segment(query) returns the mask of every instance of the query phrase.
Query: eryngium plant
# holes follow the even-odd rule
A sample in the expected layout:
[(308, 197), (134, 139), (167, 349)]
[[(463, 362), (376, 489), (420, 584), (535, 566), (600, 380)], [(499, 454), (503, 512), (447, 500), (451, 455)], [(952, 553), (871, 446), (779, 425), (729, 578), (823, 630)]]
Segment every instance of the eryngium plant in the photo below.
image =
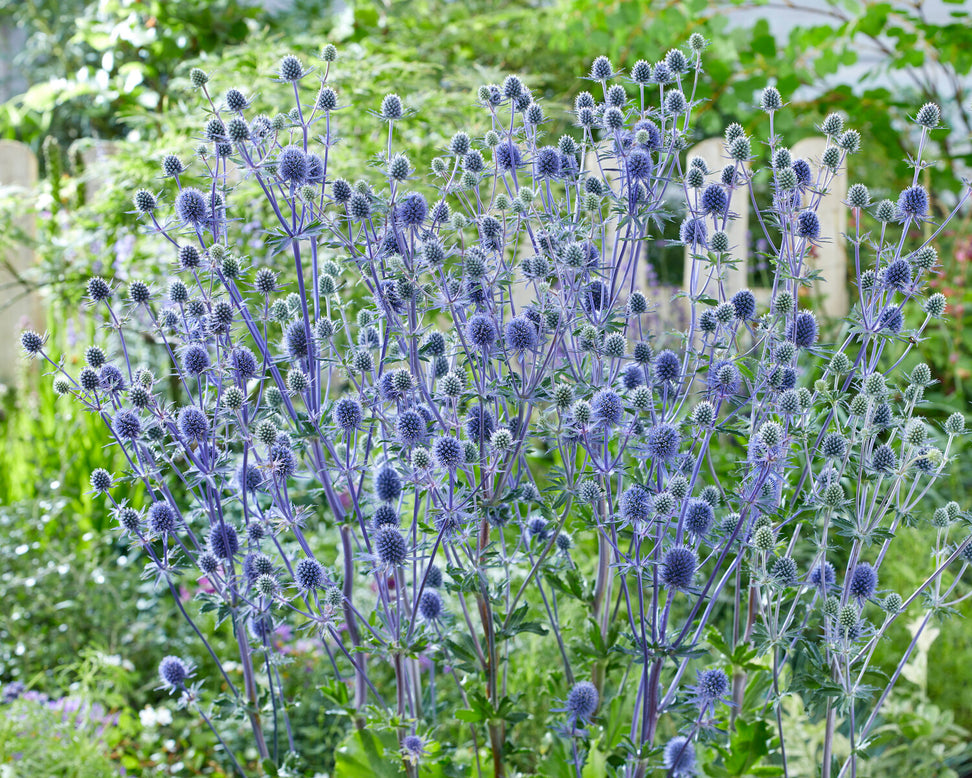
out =
[[(215, 623), (174, 601), (200, 638), (207, 677), (187, 658), (167, 657), (160, 667), (161, 684), (204, 717), (241, 774), (246, 760), (223, 735), (235, 715), (248, 722), (260, 761), (283, 765), (297, 749), (280, 672), (279, 626), (287, 624), (319, 641), (323, 685), (354, 728), (395, 735), (388, 771), (419, 775), (424, 763), (439, 762), (451, 774), (580, 774), (597, 738), (600, 768), (618, 776), (691, 775), (704, 763), (744, 772), (759, 758), (788, 771), (782, 698), (796, 692), (826, 725), (823, 776), (853, 774), (886, 699), (930, 619), (953, 603), (969, 557), (959, 506), (926, 501), (965, 423), (958, 413), (937, 430), (917, 413), (931, 371), (898, 369), (946, 300), (921, 291), (936, 262), (928, 194), (920, 185), (921, 147), (940, 119), (932, 104), (918, 112), (914, 186), (875, 205), (864, 185), (850, 187), (857, 305), (843, 328), (824, 329), (810, 308), (811, 254), (821, 241), (820, 200), (862, 139), (835, 114), (820, 129), (830, 143), (820, 160), (794, 159), (772, 125), (784, 102), (772, 86), (760, 96), (771, 130), (763, 142), (730, 125), (721, 159), (684, 159), (705, 42), (698, 36), (654, 65), (639, 61), (626, 76), (598, 56), (573, 109), (576, 131), (555, 141), (544, 137), (545, 110), (516, 75), (478, 90), (491, 129), (478, 139), (459, 131), (421, 182), (395, 139), (409, 112), (397, 95), (387, 95), (372, 121), (387, 130), (387, 152), (369, 179), (351, 183), (329, 173), (341, 127), (361, 120), (327, 82), (336, 52), (328, 46), (315, 70), (287, 55), (276, 76), (294, 96), (285, 114), (253, 116), (244, 90), (210, 96), (204, 72), (191, 74), (210, 112), (194, 165), (166, 157), (164, 193), (138, 191), (133, 200), (147, 231), (168, 241), (174, 271), (167, 290), (92, 278), (90, 303), (106, 317), (109, 345), (87, 349), (86, 367), (70, 375), (31, 331), (22, 345), (54, 367), (56, 387), (100, 415), (131, 466), (125, 475), (94, 472), (91, 486), (107, 497), (121, 530), (148, 560), (146, 574), (171, 590), (205, 576), (210, 587), (196, 596)], [(669, 233), (692, 251), (686, 331), (648, 333), (649, 302), (639, 289), (655, 238)], [(733, 203), (751, 198), (762, 175), (772, 195), (757, 213), (776, 271), (767, 302), (748, 290), (727, 290)], [(897, 666), (876, 685), (870, 669), (877, 644), (904, 615), (918, 612), (921, 625)], [(276, 217), (264, 228), (271, 261), (256, 267), (238, 249), (254, 186)], [(915, 592), (894, 593), (881, 587), (881, 569), (894, 552), (927, 575)], [(930, 520), (938, 530), (930, 554), (897, 548), (894, 532), (912, 520)], [(220, 656), (206, 636), (221, 622), (232, 625), (233, 656)], [(524, 674), (523, 652), (558, 658), (563, 667)], [(530, 714), (546, 718), (543, 744), (517, 734)], [(673, 200), (683, 201), (687, 215), (669, 231)], [(905, 328), (908, 308), (927, 313), (917, 330)], [(123, 498), (134, 483), (148, 496), (141, 505)]]

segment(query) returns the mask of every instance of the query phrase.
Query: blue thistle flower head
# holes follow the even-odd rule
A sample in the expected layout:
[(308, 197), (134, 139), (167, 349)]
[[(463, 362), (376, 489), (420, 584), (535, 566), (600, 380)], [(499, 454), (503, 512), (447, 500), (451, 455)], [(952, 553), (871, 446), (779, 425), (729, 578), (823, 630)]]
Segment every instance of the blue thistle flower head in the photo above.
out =
[(885, 268), (884, 275), (884, 282), (887, 287), (891, 289), (901, 290), (909, 285), (912, 279), (912, 275), (911, 264), (905, 259), (898, 259), (893, 261)]
[(707, 186), (702, 192), (700, 200), (701, 209), (706, 213), (713, 214), (724, 214), (728, 208), (729, 202), (728, 194), (720, 184), (712, 183)]
[(401, 477), (396, 469), (386, 464), (375, 473), (375, 489), (377, 498), (384, 502), (393, 502), (399, 499), (402, 493), (403, 487)]
[(652, 510), (652, 496), (650, 491), (641, 485), (635, 484), (626, 489), (622, 494), (619, 503), (621, 515), (624, 522), (631, 525), (646, 522), (651, 518)]
[(321, 588), (325, 585), (326, 577), (322, 565), (315, 559), (309, 557), (300, 559), (294, 568), (294, 582), (301, 591), (310, 591)]
[(756, 314), (757, 306), (755, 295), (748, 289), (742, 289), (734, 294), (731, 301), (736, 317), (743, 321), (748, 321), (754, 319)]
[(505, 340), (508, 348), (517, 352), (532, 350), (537, 346), (538, 336), (536, 327), (527, 315), (521, 314), (511, 319), (505, 326)]
[(175, 211), (179, 219), (186, 224), (197, 227), (207, 220), (209, 211), (205, 195), (196, 188), (186, 187), (181, 190), (175, 199)]
[(192, 676), (192, 667), (180, 658), (172, 655), (163, 658), (160, 663), (159, 668), (159, 676), (164, 687), (172, 691), (184, 688), (186, 680)]
[(680, 379), (681, 373), (681, 363), (677, 355), (672, 351), (666, 349), (658, 354), (655, 360), (654, 367), (654, 375), (656, 380), (661, 383), (675, 383)]
[(809, 312), (802, 312), (797, 314), (794, 320), (789, 323), (787, 330), (787, 339), (800, 348), (810, 348), (816, 343), (818, 332), (818, 326), (815, 316)]
[(707, 249), (708, 231), (704, 220), (698, 218), (690, 217), (683, 221), (680, 228), (680, 239), (682, 243), (694, 250), (698, 250)]
[(878, 583), (878, 574), (875, 568), (869, 563), (864, 562), (857, 565), (852, 574), (848, 590), (851, 596), (859, 600), (866, 600), (873, 596), (876, 590)]
[(469, 340), (475, 348), (481, 351), (489, 351), (495, 343), (497, 339), (497, 330), (493, 319), (489, 316), (485, 314), (476, 314), (468, 321), (466, 329), (467, 336)]
[(695, 704), (701, 710), (712, 708), (726, 697), (730, 689), (730, 684), (728, 676), (723, 670), (716, 668), (709, 668), (698, 673), (694, 693)]
[(803, 238), (813, 241), (819, 239), (821, 232), (821, 227), (819, 218), (815, 211), (807, 209), (800, 212), (797, 216), (796, 220), (795, 231), (797, 236)]
[(385, 565), (394, 566), (401, 565), (407, 557), (408, 547), (405, 539), (397, 527), (387, 525), (380, 528), (374, 533), (373, 543), (377, 560)]
[(696, 755), (694, 746), (689, 738), (682, 736), (677, 736), (670, 739), (665, 746), (663, 754), (663, 765), (671, 778), (686, 778), (695, 774)]
[(625, 368), (622, 374), (622, 382), (625, 389), (629, 391), (634, 389), (646, 382), (645, 377), (645, 372), (643, 367), (635, 363), (629, 363)]
[(197, 407), (189, 405), (182, 408), (178, 415), (178, 423), (179, 429), (183, 437), (190, 441), (200, 442), (204, 440), (208, 437), (209, 427), (209, 422), (204, 412)]
[(601, 55), (594, 60), (591, 67), (590, 78), (597, 81), (605, 81), (611, 79), (614, 75), (614, 70), (611, 62), (606, 56)]
[(453, 436), (442, 436), (433, 441), (433, 454), (437, 463), (443, 468), (447, 470), (455, 470), (461, 465), (464, 459), (464, 448), (460, 440)]
[(561, 156), (559, 150), (551, 146), (544, 146), (537, 150), (535, 161), (535, 167), (538, 178), (545, 179), (551, 179), (558, 178), (561, 173)]
[(428, 216), (428, 207), (426, 199), (422, 194), (413, 192), (405, 195), (399, 203), (396, 210), (396, 214), (399, 220), (407, 227), (417, 227), (421, 226)]
[(443, 605), (441, 595), (433, 588), (424, 590), (419, 600), (419, 612), (423, 619), (427, 621), (433, 622), (438, 620), (442, 613)]
[(221, 522), (212, 528), (209, 534), (209, 546), (210, 550), (217, 558), (229, 560), (239, 552), (239, 541), (237, 533), (234, 527), (224, 522)]
[(714, 521), (714, 512), (712, 506), (703, 500), (699, 499), (692, 499), (688, 501), (685, 511), (685, 528), (690, 534), (703, 537), (707, 534)]
[(413, 446), (423, 442), (426, 436), (426, 423), (424, 418), (415, 410), (406, 410), (401, 413), (396, 421), (396, 431), (400, 441), (407, 446)]
[(916, 185), (903, 190), (899, 196), (898, 205), (898, 210), (902, 218), (910, 218), (916, 220), (922, 220), (929, 214), (929, 199), (928, 194), (924, 187), (920, 185)]
[(692, 586), (698, 562), (695, 551), (687, 547), (678, 546), (668, 550), (664, 555), (660, 577), (663, 584), (670, 588), (678, 590), (686, 590)]
[(349, 434), (360, 426), (363, 419), (363, 412), (360, 403), (352, 398), (345, 397), (338, 400), (335, 404), (333, 411), (333, 419), (336, 425), (344, 431)]
[(882, 310), (879, 316), (878, 324), (880, 329), (889, 331), (895, 334), (899, 333), (903, 327), (904, 323), (903, 315), (899, 306), (889, 305)]
[(823, 562), (814, 568), (809, 577), (809, 581), (814, 587), (819, 589), (825, 593), (836, 584), (836, 572), (834, 566), (829, 562)]
[(142, 430), (141, 420), (134, 411), (124, 409), (117, 412), (114, 418), (114, 424), (116, 432), (122, 439), (129, 440), (136, 440), (141, 436)]
[(174, 532), (177, 526), (177, 518), (175, 513), (169, 504), (164, 502), (155, 502), (149, 507), (147, 519), (148, 525), (151, 532), (158, 536), (162, 536)]
[(614, 392), (608, 389), (601, 389), (593, 398), (591, 405), (595, 418), (603, 425), (608, 427), (617, 425), (623, 417), (624, 411), (623, 403), (620, 397)]
[(587, 721), (592, 718), (599, 705), (599, 694), (594, 684), (588, 681), (580, 681), (573, 686), (568, 694), (566, 702), (566, 709), (570, 717), (576, 721)]

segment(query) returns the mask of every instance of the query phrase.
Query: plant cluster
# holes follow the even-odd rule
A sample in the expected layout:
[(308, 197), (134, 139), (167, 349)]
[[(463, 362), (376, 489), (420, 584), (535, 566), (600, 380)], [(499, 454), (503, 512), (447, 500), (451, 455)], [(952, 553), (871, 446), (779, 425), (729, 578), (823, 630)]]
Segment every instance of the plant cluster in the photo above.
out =
[[(83, 369), (69, 372), (34, 331), (22, 334), (24, 351), (52, 366), (54, 388), (101, 417), (128, 466), (125, 472), (93, 471), (90, 487), (105, 497), (120, 531), (147, 559), (145, 575), (165, 588), (200, 640), (199, 660), (168, 655), (159, 666), (160, 685), (211, 727), (235, 770), (246, 775), (246, 759), (219, 730), (243, 719), (260, 763), (282, 774), (299, 763), (275, 633), (285, 624), (316, 641), (332, 677), (322, 682), (354, 731), (348, 738), (411, 777), (433, 764), (444, 774), (531, 772), (582, 776), (585, 762), (624, 777), (787, 773), (785, 695), (798, 692), (824, 724), (824, 776), (854, 774), (889, 694), (918, 642), (920, 628), (891, 676), (875, 682), (871, 660), (879, 642), (905, 614), (921, 613), (922, 626), (964, 599), (959, 586), (971, 553), (960, 505), (926, 503), (966, 426), (960, 413), (935, 429), (918, 412), (932, 373), (923, 363), (906, 375), (898, 368), (947, 301), (923, 290), (938, 261), (931, 236), (913, 243), (908, 230), (929, 220), (929, 194), (919, 181), (924, 143), (941, 122), (936, 105), (921, 107), (913, 183), (894, 201), (872, 202), (866, 185), (850, 187), (857, 306), (831, 344), (807, 302), (814, 247), (824, 240), (817, 211), (831, 181), (864, 141), (834, 113), (820, 127), (830, 144), (820, 160), (795, 159), (773, 127), (784, 97), (771, 85), (758, 96), (770, 128), (762, 143), (735, 123), (726, 128), (723, 160), (685, 159), (706, 41), (697, 34), (656, 62), (639, 61), (622, 75), (604, 55), (595, 59), (571, 111), (575, 131), (554, 139), (545, 136), (548, 110), (517, 75), (479, 88), (478, 101), (492, 128), (479, 138), (458, 131), (421, 179), (397, 139), (410, 116), (408, 101), (389, 93), (372, 112), (388, 141), (370, 176), (353, 182), (329, 174), (342, 128), (363, 119), (329, 80), (338, 51), (327, 45), (314, 68), (287, 54), (274, 75), (294, 93), (285, 113), (255, 116), (246, 87), (211, 95), (206, 72), (190, 75), (208, 110), (196, 159), (162, 158), (163, 189), (134, 192), (134, 210), (148, 232), (168, 242), (172, 275), (164, 290), (135, 278), (122, 290), (109, 277), (91, 277), (86, 297), (105, 318), (107, 338), (85, 349)], [(648, 332), (649, 301), (641, 291), (648, 248), (661, 235), (691, 249), (688, 323), (680, 332)], [(738, 198), (751, 198), (773, 260), (770, 299), (725, 285), (732, 254), (727, 231)], [(561, 664), (549, 678), (552, 708), (510, 671), (512, 656), (539, 643), (555, 645)], [(256, 185), (274, 219), (261, 230), (274, 261), (252, 263), (246, 251), (247, 185)], [(886, 591), (880, 569), (895, 552), (928, 570), (915, 591)], [(935, 544), (922, 556), (893, 542), (898, 529), (921, 519), (936, 527)], [(544, 717), (546, 764), (518, 733), (531, 715)], [(214, 651), (205, 614), (232, 626), (233, 656)], [(203, 577), (193, 612), (176, 591)], [(758, 208), (754, 181), (768, 180), (772, 200)], [(162, 370), (138, 362), (148, 340)], [(921, 326), (907, 330), (904, 311), (924, 310)], [(683, 201), (689, 215), (672, 226), (672, 200)], [(833, 749), (838, 733), (849, 741), (849, 753)], [(138, 485), (146, 499), (125, 498)]]

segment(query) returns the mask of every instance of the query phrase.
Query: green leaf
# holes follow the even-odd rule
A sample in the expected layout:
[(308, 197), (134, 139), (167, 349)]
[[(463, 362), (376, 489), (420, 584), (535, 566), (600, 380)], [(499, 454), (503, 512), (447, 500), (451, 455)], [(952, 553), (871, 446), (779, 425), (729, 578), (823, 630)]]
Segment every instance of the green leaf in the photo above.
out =
[(393, 732), (376, 733), (370, 730), (365, 729), (353, 731), (336, 750), (335, 774), (347, 778), (389, 778), (403, 774), (403, 767), (398, 754), (397, 740)]

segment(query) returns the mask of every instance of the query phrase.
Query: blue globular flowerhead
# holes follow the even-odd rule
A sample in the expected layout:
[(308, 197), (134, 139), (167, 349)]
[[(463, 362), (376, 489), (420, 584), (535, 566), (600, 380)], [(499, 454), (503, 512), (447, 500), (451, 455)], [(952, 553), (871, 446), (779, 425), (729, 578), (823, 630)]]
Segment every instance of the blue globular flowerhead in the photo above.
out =
[(690, 548), (679, 546), (669, 550), (664, 554), (661, 570), (661, 581), (667, 587), (678, 590), (686, 590), (691, 586), (696, 572), (697, 558), (695, 551)]
[(678, 381), (681, 375), (681, 363), (677, 355), (672, 350), (664, 350), (657, 355), (654, 365), (654, 375), (656, 380), (661, 383), (674, 383)]
[(399, 439), (405, 446), (412, 446), (420, 443), (426, 438), (426, 423), (422, 416), (416, 411), (412, 410), (406, 410), (401, 413), (396, 421), (396, 431)]
[(729, 203), (728, 195), (723, 187), (719, 184), (714, 183), (707, 186), (703, 191), (700, 200), (700, 204), (703, 211), (710, 214), (723, 214), (727, 210)]
[(174, 532), (177, 526), (177, 517), (175, 512), (168, 503), (162, 502), (154, 502), (148, 510), (147, 521), (149, 529), (155, 535), (162, 536)]
[(755, 317), (757, 307), (755, 295), (748, 289), (742, 289), (734, 294), (731, 301), (736, 318), (745, 321), (751, 320)]
[(630, 177), (636, 180), (645, 180), (650, 179), (654, 166), (650, 154), (641, 150), (635, 150), (629, 156), (626, 163), (627, 172)]
[(906, 259), (897, 259), (892, 262), (885, 268), (884, 275), (884, 283), (888, 288), (900, 290), (909, 285), (912, 279), (912, 274), (911, 265)]
[(836, 572), (834, 566), (829, 562), (823, 562), (814, 568), (809, 577), (809, 582), (816, 588), (820, 589), (825, 592), (834, 586), (836, 582)]
[(125, 389), (125, 382), (123, 377), (119, 368), (112, 364), (103, 364), (98, 373), (98, 384), (101, 389), (112, 394), (120, 392)]
[(797, 215), (795, 228), (796, 236), (810, 240), (815, 240), (819, 238), (821, 233), (821, 227), (818, 215), (813, 210), (803, 210)]
[(670, 461), (676, 457), (681, 443), (681, 438), (677, 428), (673, 425), (665, 422), (661, 422), (648, 429), (645, 446), (646, 452), (652, 459), (663, 461)]
[(808, 162), (804, 159), (800, 158), (793, 161), (792, 168), (796, 176), (800, 186), (808, 186), (811, 182), (812, 171)]
[(42, 350), (44, 343), (44, 337), (32, 330), (26, 330), (21, 333), (21, 345), (26, 354), (30, 355), (34, 355), (38, 353)]
[(183, 688), (187, 679), (191, 676), (191, 667), (179, 657), (171, 656), (166, 656), (161, 661), (159, 667), (159, 676), (164, 687), (171, 690), (178, 690)]
[(897, 457), (893, 449), (888, 444), (881, 444), (875, 448), (872, 454), (871, 463), (873, 469), (881, 473), (889, 473), (897, 468)]
[(700, 710), (705, 710), (712, 707), (720, 701), (728, 694), (730, 687), (729, 678), (723, 670), (716, 668), (711, 668), (699, 672), (694, 692), (695, 703)]
[(668, 741), (663, 751), (663, 765), (671, 778), (686, 778), (695, 774), (695, 766), (696, 758), (695, 749), (690, 739), (684, 736), (676, 736)]
[(89, 481), (92, 488), (95, 492), (100, 493), (106, 492), (112, 487), (113, 479), (112, 475), (106, 470), (102, 468), (98, 468), (92, 471)]
[(937, 127), (940, 121), (941, 113), (939, 106), (934, 103), (928, 102), (921, 107), (917, 113), (914, 121), (919, 125), (928, 129), (933, 129)]
[(322, 565), (315, 559), (308, 557), (300, 559), (294, 568), (294, 581), (298, 588), (303, 591), (309, 591), (321, 588), (325, 585), (326, 579)]
[(387, 121), (395, 121), (402, 118), (404, 114), (404, 107), (401, 98), (396, 94), (388, 94), (382, 100), (380, 110), (381, 118)]
[(289, 323), (285, 331), (284, 341), (288, 354), (292, 360), (306, 359), (313, 350), (313, 342), (308, 339), (304, 321), (302, 319)]
[(472, 407), (467, 415), (465, 427), (470, 439), (478, 443), (488, 442), (495, 429), (495, 421), (490, 411), (482, 405), (479, 404)]
[(95, 302), (101, 302), (110, 298), (112, 293), (110, 285), (106, 280), (100, 277), (93, 277), (88, 281), (87, 288), (88, 297)]
[(396, 210), (397, 218), (407, 227), (419, 227), (426, 219), (428, 215), (428, 205), (424, 195), (414, 192), (404, 196), (398, 204)]
[(632, 390), (645, 383), (645, 372), (643, 367), (634, 363), (630, 363), (625, 368), (622, 374), (622, 382), (626, 390)]
[(419, 612), (423, 619), (432, 622), (436, 621), (441, 617), (443, 605), (441, 595), (433, 588), (424, 590), (419, 600)]
[(847, 440), (840, 433), (830, 433), (823, 439), (819, 450), (824, 457), (832, 459), (842, 459), (847, 449)]
[(783, 104), (779, 90), (773, 86), (769, 86), (763, 89), (760, 99), (760, 106), (764, 111), (769, 112), (780, 110)]
[(209, 211), (205, 195), (197, 189), (188, 187), (181, 190), (175, 199), (175, 210), (179, 219), (186, 224), (197, 227), (205, 221)]
[(229, 559), (239, 552), (239, 541), (237, 533), (234, 527), (224, 522), (221, 522), (212, 528), (209, 534), (209, 545), (211, 552), (218, 558)]
[(614, 392), (608, 389), (601, 389), (594, 397), (592, 401), (591, 406), (595, 416), (599, 423), (605, 426), (613, 426), (618, 424), (622, 419), (624, 412), (624, 407), (621, 398)]
[(680, 241), (694, 250), (707, 248), (707, 241), (708, 233), (706, 225), (702, 219), (690, 217), (682, 222), (680, 229)]
[(293, 55), (286, 55), (281, 60), (278, 66), (278, 74), (281, 80), (291, 82), (299, 81), (305, 74), (304, 68), (299, 58)]
[(114, 423), (115, 429), (119, 437), (128, 440), (136, 440), (141, 436), (142, 430), (142, 424), (137, 414), (131, 410), (123, 409), (116, 414), (114, 418)]
[(648, 521), (651, 517), (652, 511), (652, 499), (651, 492), (643, 486), (636, 484), (629, 487), (623, 492), (619, 501), (619, 506), (622, 518), (627, 524), (635, 524)]
[(296, 185), (304, 183), (308, 178), (308, 162), (306, 153), (300, 148), (296, 146), (289, 146), (281, 149), (276, 162), (279, 177), (286, 182)]
[(704, 537), (708, 532), (714, 521), (714, 514), (712, 506), (708, 503), (699, 499), (692, 499), (687, 502), (685, 513), (685, 528), (690, 534)]
[(606, 56), (601, 55), (594, 60), (591, 67), (590, 78), (599, 81), (605, 81), (612, 78), (614, 74), (612, 62)]
[(900, 307), (892, 305), (888, 305), (882, 310), (879, 316), (878, 324), (880, 329), (889, 331), (896, 334), (900, 332), (904, 324), (903, 314)]
[(587, 313), (592, 315), (596, 312), (600, 311), (608, 305), (610, 300), (610, 295), (607, 286), (601, 281), (595, 280), (586, 287), (581, 294), (581, 300), (583, 308)]
[(559, 151), (555, 148), (551, 146), (544, 146), (537, 150), (536, 156), (534, 162), (538, 178), (552, 179), (559, 177), (561, 172), (561, 157)]
[(599, 694), (594, 684), (588, 681), (580, 681), (573, 686), (568, 694), (566, 702), (566, 709), (570, 717), (576, 721), (587, 721), (592, 718), (599, 705)]
[(407, 760), (414, 765), (422, 756), (426, 755), (425, 743), (421, 737), (417, 735), (407, 735), (402, 740), (402, 749)]
[(469, 319), (466, 328), (466, 333), (469, 340), (474, 347), (481, 351), (489, 351), (495, 343), (497, 339), (497, 329), (494, 320), (489, 316), (485, 314), (477, 314)]
[(534, 349), (537, 344), (538, 336), (536, 326), (526, 315), (521, 314), (511, 319), (505, 326), (505, 341), (508, 348), (514, 351), (522, 352)]
[(379, 469), (375, 475), (375, 491), (378, 499), (384, 502), (393, 502), (399, 499), (402, 493), (402, 482), (401, 477), (396, 469), (388, 465)]
[(208, 420), (204, 412), (195, 406), (185, 406), (180, 411), (178, 415), (178, 424), (180, 432), (187, 440), (194, 441), (203, 441), (208, 437), (209, 427)]
[(363, 412), (360, 403), (352, 398), (345, 397), (340, 399), (335, 403), (332, 416), (335, 424), (347, 433), (354, 431), (361, 423), (363, 419)]
[(817, 340), (818, 328), (817, 322), (814, 314), (807, 312), (802, 312), (797, 314), (794, 320), (790, 322), (787, 328), (787, 339), (800, 348), (809, 348), (813, 346)]
[(850, 595), (859, 600), (863, 600), (868, 599), (873, 596), (878, 584), (878, 574), (875, 568), (870, 564), (865, 562), (859, 564), (854, 568), (848, 590)]
[(464, 451), (462, 443), (458, 439), (453, 436), (441, 436), (435, 440), (432, 447), (434, 456), (437, 463), (446, 470), (455, 470), (464, 461)]
[(395, 566), (402, 564), (407, 556), (408, 550), (406, 541), (397, 527), (391, 526), (383, 526), (374, 532), (373, 543), (377, 558), (382, 564)]
[(389, 503), (382, 503), (376, 509), (371, 522), (376, 529), (382, 526), (393, 526), (398, 527), (400, 524), (400, 518), (397, 511), (394, 506)]
[(906, 189), (900, 193), (898, 204), (898, 210), (902, 217), (920, 220), (927, 216), (929, 211), (929, 199), (928, 194), (924, 187), (920, 185), (916, 185)]
[(795, 560), (791, 557), (787, 556), (783, 556), (775, 560), (771, 568), (770, 573), (775, 583), (780, 586), (785, 587), (793, 586), (797, 581), (797, 576), (798, 572)]
[(199, 344), (193, 344), (187, 348), (183, 354), (182, 363), (184, 370), (191, 375), (198, 375), (206, 371), (210, 365), (210, 359), (209, 354), (206, 348)]

